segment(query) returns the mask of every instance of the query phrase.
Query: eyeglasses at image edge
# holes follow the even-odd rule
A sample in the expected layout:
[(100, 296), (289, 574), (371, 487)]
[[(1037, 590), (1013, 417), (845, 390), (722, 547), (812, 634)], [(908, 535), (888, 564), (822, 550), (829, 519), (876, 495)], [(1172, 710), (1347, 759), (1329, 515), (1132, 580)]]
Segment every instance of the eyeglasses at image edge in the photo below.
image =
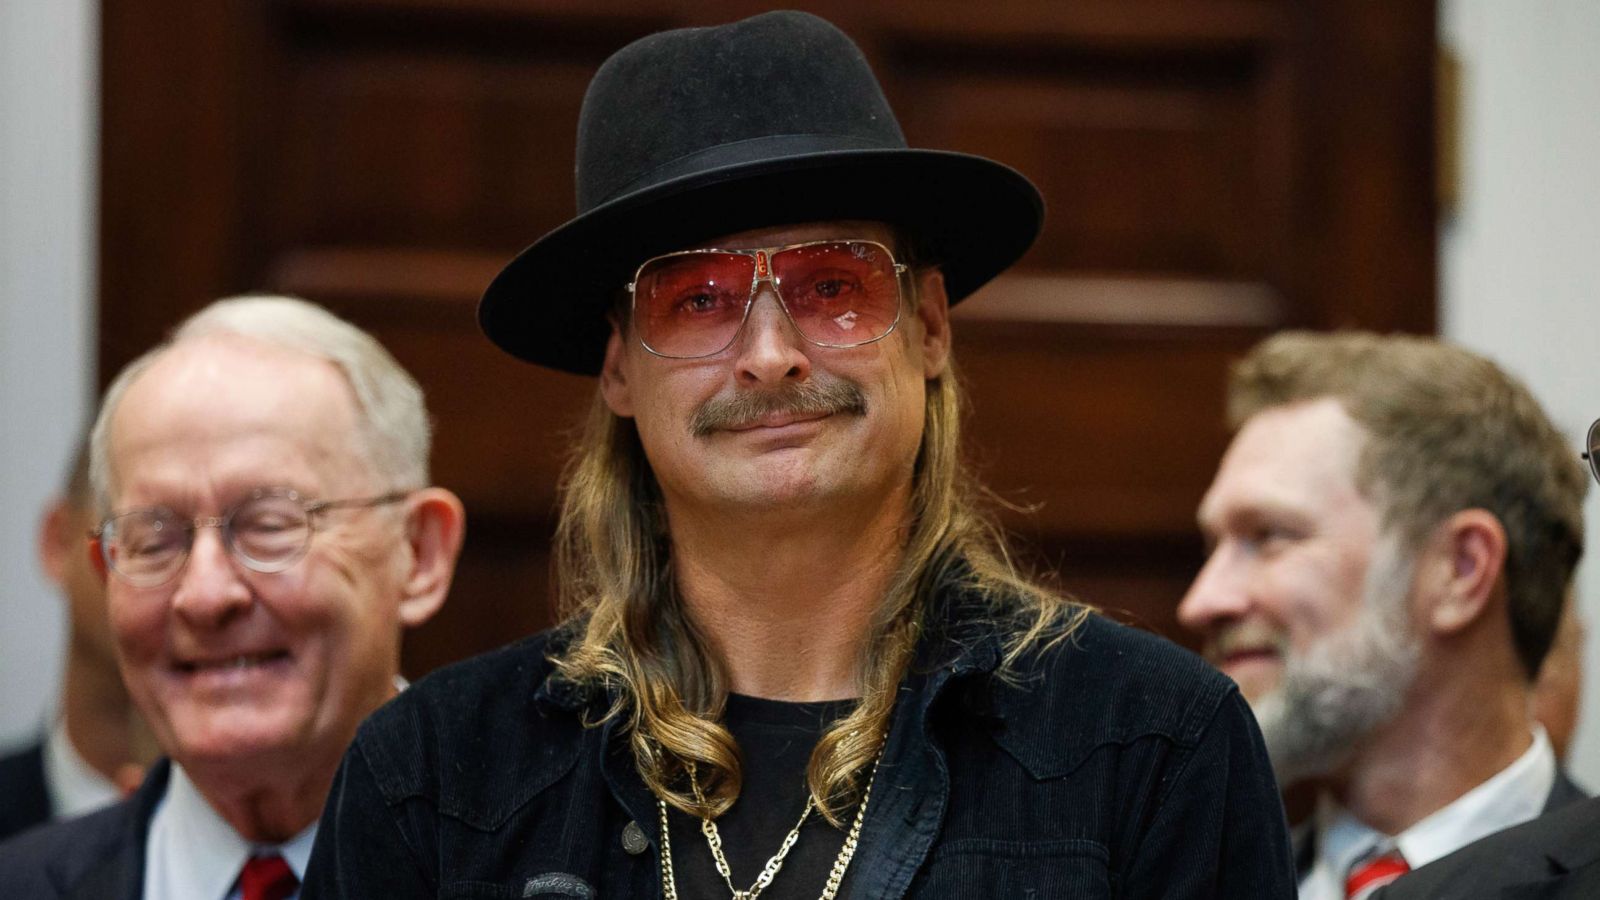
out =
[(1586, 448), (1580, 455), (1588, 464), (1591, 474), (1600, 482), (1600, 419), (1596, 419), (1590, 426), (1587, 433)]

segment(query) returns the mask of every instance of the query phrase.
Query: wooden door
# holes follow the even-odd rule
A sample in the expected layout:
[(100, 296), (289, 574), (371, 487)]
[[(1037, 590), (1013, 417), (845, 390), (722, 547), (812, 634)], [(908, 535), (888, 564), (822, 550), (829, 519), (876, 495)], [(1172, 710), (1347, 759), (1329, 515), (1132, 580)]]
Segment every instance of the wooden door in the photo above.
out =
[[(957, 345), (974, 403), (971, 445), (990, 483), (1019, 509), (1004, 516), (1066, 588), (1175, 638), (1171, 611), (1202, 558), (1192, 513), (1225, 444), (1221, 392), (1227, 363), (1267, 333), (1285, 326), (1430, 331), (1435, 327), (1432, 79), (1435, 7), (1425, 0), (1354, 4), (1328, 0), (820, 0), (802, 5), (840, 24), (866, 49), (913, 145), (977, 152), (1019, 167), (1043, 189), (1049, 208), (1045, 234), (1022, 264), (958, 309)], [(435, 478), (464, 496), (471, 520), (458, 582), (444, 613), (407, 644), (407, 669), (412, 675), (548, 625), (547, 546), (563, 448), (594, 383), (516, 363), (477, 334), (473, 308), (485, 284), (517, 250), (572, 215), (573, 138), (583, 89), (599, 62), (628, 41), (662, 28), (730, 21), (766, 7), (746, 0), (217, 0), (105, 0), (99, 362), (108, 377), (186, 314), (221, 295), (262, 288), (304, 294), (373, 331), (422, 382), (438, 425)]]

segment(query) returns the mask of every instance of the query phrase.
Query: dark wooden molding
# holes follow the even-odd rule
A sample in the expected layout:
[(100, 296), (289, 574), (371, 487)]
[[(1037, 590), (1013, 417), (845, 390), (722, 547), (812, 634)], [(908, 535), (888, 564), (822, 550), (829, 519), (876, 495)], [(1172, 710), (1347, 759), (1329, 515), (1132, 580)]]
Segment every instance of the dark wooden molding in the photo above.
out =
[[(1264, 335), (1283, 327), (1432, 331), (1435, 326), (1435, 4), (1430, 0), (1354, 4), (1335, 0), (884, 0), (817, 0), (805, 6), (849, 30), (872, 62), (912, 144), (983, 154), (1020, 168), (1046, 195), (1046, 230), (1021, 264), (955, 310), (957, 357), (971, 398), (970, 455), (1001, 496), (1036, 510), (1001, 513), (1071, 590), (1169, 634), (1172, 609), (1198, 562), (1192, 513), (1227, 442), (1221, 394), (1228, 365)], [(464, 496), (471, 521), (457, 589), (445, 616), (407, 643), (412, 674), (550, 622), (546, 544), (565, 451), (594, 394), (594, 380), (540, 370), (504, 356), (477, 333), (476, 299), (507, 259), (573, 213), (573, 141), (582, 93), (593, 70), (616, 48), (655, 29), (729, 21), (770, 7), (756, 0), (274, 0), (105, 0), (101, 18), (100, 375), (105, 381), (185, 315), (219, 296), (261, 288), (306, 295), (373, 331), (422, 384), (437, 422), (435, 477)]]

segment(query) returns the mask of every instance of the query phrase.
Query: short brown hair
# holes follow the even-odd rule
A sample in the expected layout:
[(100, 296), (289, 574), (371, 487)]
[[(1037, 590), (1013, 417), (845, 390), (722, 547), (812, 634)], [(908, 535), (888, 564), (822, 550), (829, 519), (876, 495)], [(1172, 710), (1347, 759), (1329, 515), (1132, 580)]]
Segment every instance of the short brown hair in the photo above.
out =
[(1336, 399), (1366, 435), (1356, 474), (1357, 488), (1378, 506), (1386, 526), (1414, 548), (1443, 520), (1462, 509), (1481, 508), (1493, 513), (1505, 529), (1508, 547), (1504, 573), (1512, 631), (1518, 656), (1530, 680), (1536, 676), (1554, 638), (1575, 565), (1583, 552), (1582, 505), (1588, 482), (1577, 456), (1525, 386), (1486, 358), (1449, 343), (1421, 337), (1350, 332), (1330, 333), (1286, 332), (1267, 339), (1235, 366), (1230, 383), (1228, 410), (1233, 429), (1267, 408), (1324, 398)]

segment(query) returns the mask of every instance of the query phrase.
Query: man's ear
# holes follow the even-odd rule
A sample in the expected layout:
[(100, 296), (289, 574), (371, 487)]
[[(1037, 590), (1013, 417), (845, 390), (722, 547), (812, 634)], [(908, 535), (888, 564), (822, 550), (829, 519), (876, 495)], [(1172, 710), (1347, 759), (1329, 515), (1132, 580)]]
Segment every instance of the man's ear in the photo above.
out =
[(399, 608), (401, 624), (409, 629), (427, 621), (441, 608), (447, 596), (464, 536), (465, 516), (463, 504), (455, 494), (443, 488), (429, 487), (413, 493), (407, 500), (405, 533), (411, 552), (411, 568), (407, 575)]
[(1430, 570), (1434, 573), (1430, 605), (1425, 613), (1424, 624), (1436, 634), (1452, 634), (1461, 632), (1480, 620), (1503, 592), (1501, 585), (1507, 549), (1507, 539), (1503, 525), (1492, 513), (1483, 509), (1467, 509), (1452, 515), (1437, 527), (1429, 543), (1428, 554)]
[(99, 539), (87, 537), (82, 515), (76, 511), (66, 498), (58, 498), (51, 503), (41, 518), (37, 534), (37, 555), (42, 570), (52, 583), (65, 589), (73, 554), (86, 553), (91, 568), (103, 583), (108, 575)]
[(70, 535), (72, 517), (68, 503), (63, 499), (56, 499), (45, 511), (40, 520), (36, 538), (36, 551), (41, 569), (54, 584), (64, 584), (68, 563), (67, 553), (82, 551), (83, 535)]
[(918, 297), (917, 316), (922, 325), (922, 344), (925, 378), (930, 380), (942, 374), (948, 365), (952, 337), (950, 329), (948, 299), (942, 272), (936, 268), (928, 268), (916, 273)]
[(605, 356), (600, 376), (600, 388), (606, 403), (613, 413), (620, 417), (632, 417), (634, 413), (631, 394), (623, 368), (623, 363), (626, 351), (624, 328), (613, 316), (611, 322), (612, 328), (607, 343)]

